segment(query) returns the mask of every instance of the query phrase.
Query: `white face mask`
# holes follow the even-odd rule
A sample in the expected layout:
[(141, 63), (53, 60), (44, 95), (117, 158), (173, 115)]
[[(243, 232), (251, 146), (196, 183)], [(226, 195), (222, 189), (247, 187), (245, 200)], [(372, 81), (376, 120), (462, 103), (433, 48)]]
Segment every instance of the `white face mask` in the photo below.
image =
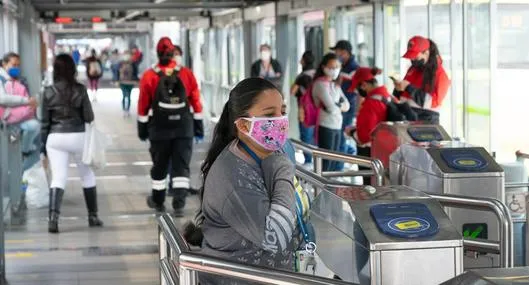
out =
[(130, 61), (131, 59), (131, 55), (129, 54), (124, 54), (126, 55), (122, 55), (124, 56), (122, 57), (124, 61)]
[(271, 52), (267, 50), (263, 51), (261, 51), (261, 55), (260, 53), (261, 60), (265, 61), (269, 61), (271, 58)]
[(324, 73), (328, 76), (332, 78), (332, 80), (336, 80), (339, 77), (340, 73), (340, 69), (338, 68), (333, 69), (329, 68), (325, 68), (324, 71)]
[(181, 55), (177, 55), (173, 57), (175, 58), (174, 59), (177, 65), (177, 66), (181, 66), (182, 64), (183, 59)]

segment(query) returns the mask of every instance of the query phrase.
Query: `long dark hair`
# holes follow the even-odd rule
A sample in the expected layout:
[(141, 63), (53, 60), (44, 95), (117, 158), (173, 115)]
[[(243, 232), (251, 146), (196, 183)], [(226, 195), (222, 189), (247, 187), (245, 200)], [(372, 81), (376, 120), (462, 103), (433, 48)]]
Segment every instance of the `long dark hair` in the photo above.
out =
[[(204, 182), (213, 164), (225, 147), (237, 137), (237, 132), (235, 122), (238, 118), (248, 116), (248, 111), (255, 103), (259, 95), (264, 91), (272, 89), (279, 91), (274, 84), (267, 80), (259, 78), (249, 78), (241, 81), (231, 90), (228, 100), (225, 105), (219, 120), (214, 130), (212, 142), (206, 157), (202, 165), (201, 170)], [(201, 192), (203, 193), (203, 188)]]
[(314, 64), (315, 58), (312, 52), (313, 51), (308, 50), (304, 52), (302, 56), (303, 64), (302, 69), (303, 67), (303, 71), (309, 70), (314, 68)]
[(327, 53), (322, 59), (322, 60), (318, 67), (314, 76), (314, 79), (320, 78), (321, 77), (326, 76), (325, 72), (324, 71), (324, 67), (332, 60), (338, 60), (338, 58), (336, 54), (334, 53)]
[(56, 56), (53, 66), (53, 78), (54, 82), (64, 81), (71, 87), (77, 83), (76, 77), (77, 71), (75, 63), (72, 57), (68, 54), (60, 54)]
[(423, 84), (422, 89), (428, 92), (430, 92), (435, 88), (435, 84), (436, 74), (438, 67), (438, 57), (440, 56), (438, 48), (435, 42), (430, 39), (429, 57), (424, 67), (423, 76)]

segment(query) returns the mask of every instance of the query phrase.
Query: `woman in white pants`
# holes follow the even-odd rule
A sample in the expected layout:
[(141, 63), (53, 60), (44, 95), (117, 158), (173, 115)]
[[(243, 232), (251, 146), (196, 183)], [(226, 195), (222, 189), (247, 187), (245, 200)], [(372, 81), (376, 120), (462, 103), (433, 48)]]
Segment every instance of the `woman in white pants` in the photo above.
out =
[(91, 123), (94, 119), (93, 110), (85, 86), (76, 81), (76, 66), (70, 55), (62, 54), (57, 56), (54, 62), (54, 69), (53, 73), (54, 81), (53, 85), (45, 88), (43, 98), (42, 126), (43, 152), (48, 158), (52, 173), (52, 179), (50, 187), (49, 219), (48, 232), (53, 233), (59, 233), (58, 222), (63, 194), (67, 182), (70, 156), (75, 160), (81, 177), (85, 200), (88, 211), (88, 221), (90, 227), (104, 225), (97, 215), (97, 197), (95, 176), (93, 170), (88, 166), (82, 163), (81, 158), (83, 150), (86, 123)]

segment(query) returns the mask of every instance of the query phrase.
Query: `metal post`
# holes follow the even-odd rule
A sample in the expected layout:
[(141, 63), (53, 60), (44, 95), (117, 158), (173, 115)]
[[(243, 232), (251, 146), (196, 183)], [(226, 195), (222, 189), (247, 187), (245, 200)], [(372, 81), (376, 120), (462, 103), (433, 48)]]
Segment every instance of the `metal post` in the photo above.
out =
[[(168, 245), (162, 230), (160, 226), (158, 226), (158, 235), (159, 241), (158, 239), (159, 251), (159, 259), (160, 261), (166, 258), (169, 259), (172, 257), (168, 256)], [(167, 282), (163, 276), (162, 272), (162, 268), (160, 265), (160, 285), (167, 285)]]
[(185, 267), (180, 264), (178, 265), (180, 276), (180, 285), (197, 285), (198, 283), (198, 276), (197, 272), (196, 272), (191, 269)]

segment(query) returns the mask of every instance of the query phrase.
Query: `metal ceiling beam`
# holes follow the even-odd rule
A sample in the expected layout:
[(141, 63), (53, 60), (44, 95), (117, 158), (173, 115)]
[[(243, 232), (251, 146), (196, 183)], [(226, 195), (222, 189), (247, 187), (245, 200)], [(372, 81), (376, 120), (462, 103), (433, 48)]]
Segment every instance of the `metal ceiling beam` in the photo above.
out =
[(245, 1), (215, 2), (194, 2), (190, 3), (166, 2), (158, 4), (143, 2), (130, 2), (124, 3), (102, 2), (96, 2), (89, 1), (91, 2), (80, 3), (78, 2), (62, 5), (58, 3), (43, 3), (35, 2), (34, 5), (37, 10), (42, 11), (55, 11), (78, 10), (146, 10), (155, 8), (156, 9), (194, 9), (201, 8), (212, 9), (235, 8), (241, 8), (245, 6)]

